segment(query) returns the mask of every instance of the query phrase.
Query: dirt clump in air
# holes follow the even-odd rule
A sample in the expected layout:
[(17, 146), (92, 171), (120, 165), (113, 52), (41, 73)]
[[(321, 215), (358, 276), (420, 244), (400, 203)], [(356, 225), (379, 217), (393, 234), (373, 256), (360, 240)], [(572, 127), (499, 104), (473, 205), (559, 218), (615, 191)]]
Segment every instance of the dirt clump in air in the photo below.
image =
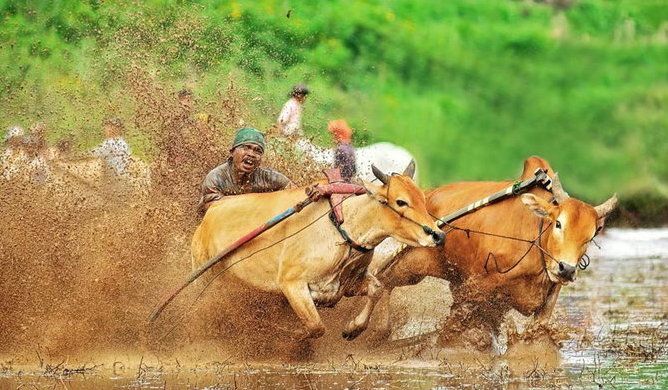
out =
[[(33, 355), (35, 350), (47, 351), (53, 356), (94, 356), (105, 351), (152, 351), (168, 353), (195, 345), (209, 345), (213, 339), (216, 347), (248, 357), (265, 356), (284, 350), (286, 346), (266, 341), (277, 338), (282, 318), (286, 328), (294, 327), (296, 319), (283, 298), (234, 287), (224, 296), (210, 297), (212, 289), (206, 291), (199, 303), (188, 307), (198, 291), (187, 292), (173, 314), (186, 313), (183, 324), (170, 331), (159, 324), (153, 330), (147, 323), (148, 315), (168, 290), (182, 281), (190, 272), (189, 241), (199, 220), (196, 209), (200, 194), (200, 183), (208, 171), (226, 160), (234, 129), (245, 124), (244, 108), (239, 106), (244, 100), (232, 84), (223, 92), (221, 101), (200, 103), (212, 110), (206, 116), (179, 101), (178, 92), (170, 92), (141, 68), (135, 67), (126, 72), (125, 82), (134, 106), (133, 117), (125, 119), (143, 132), (151, 146), (148, 160), (137, 162), (145, 168), (135, 177), (117, 181), (106, 176), (98, 180), (89, 180), (65, 165), (50, 166), (45, 180), (34, 181), (29, 173), (4, 181), (0, 187), (0, 212), (3, 216), (0, 250), (0, 354), (8, 356)], [(262, 164), (283, 171), (296, 185), (305, 185), (319, 178), (318, 167), (287, 147), (279, 153), (270, 150)], [(293, 354), (301, 355), (298, 347)]]

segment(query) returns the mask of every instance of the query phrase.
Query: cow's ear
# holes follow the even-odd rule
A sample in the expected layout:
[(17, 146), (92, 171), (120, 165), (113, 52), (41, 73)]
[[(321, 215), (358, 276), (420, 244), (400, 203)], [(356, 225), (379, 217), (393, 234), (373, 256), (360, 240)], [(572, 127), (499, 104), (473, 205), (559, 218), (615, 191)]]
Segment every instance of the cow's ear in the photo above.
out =
[(550, 210), (555, 206), (551, 206), (548, 202), (543, 199), (536, 196), (530, 193), (525, 194), (521, 195), (521, 201), (531, 210), (540, 217), (545, 218), (550, 215)]

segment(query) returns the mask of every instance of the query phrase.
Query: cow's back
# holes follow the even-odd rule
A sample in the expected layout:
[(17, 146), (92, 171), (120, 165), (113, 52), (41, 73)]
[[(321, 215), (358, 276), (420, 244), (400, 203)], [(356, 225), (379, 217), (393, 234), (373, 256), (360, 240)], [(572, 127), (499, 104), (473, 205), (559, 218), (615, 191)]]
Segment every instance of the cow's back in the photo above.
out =
[[(249, 194), (225, 197), (211, 205), (194, 234), (191, 247), (193, 269), (197, 269), (222, 250), (281, 212), (294, 205), (298, 195), (291, 191), (279, 191), (281, 192)], [(268, 246), (277, 241), (277, 237), (284, 237), (285, 224), (279, 224), (270, 230), (251, 240), (224, 261), (213, 268), (214, 274), (233, 262), (257, 249)], [(253, 258), (253, 266), (268, 272), (274, 271), (277, 267), (269, 262)], [(263, 252), (263, 258), (270, 256), (277, 258), (276, 252), (281, 249), (279, 245)], [(246, 267), (245, 261), (232, 268), (232, 273)]]
[[(265, 291), (278, 292), (277, 276), (281, 267), (294, 267), (294, 263), (313, 257), (314, 247), (322, 248), (322, 252), (332, 256), (338, 252), (346, 252), (344, 247), (334, 247), (335, 240), (330, 243), (322, 238), (336, 231), (328, 219), (324, 217), (329, 209), (328, 203), (324, 200), (307, 207), (246, 243), (232, 254), (212, 268), (214, 274), (230, 266), (229, 272), (253, 287)], [(210, 207), (194, 234), (191, 247), (193, 269), (199, 268), (208, 260), (237, 240), (304, 199), (304, 189), (292, 189), (268, 193), (249, 194), (225, 197)], [(308, 262), (311, 267), (295, 267), (295, 272), (320, 274), (327, 271), (328, 262)]]
[[(445, 260), (454, 267), (464, 278), (485, 273), (490, 273), (508, 270), (522, 255), (529, 248), (530, 244), (506, 238), (483, 234), (477, 232), (491, 233), (495, 235), (531, 240), (538, 234), (539, 219), (523, 204), (518, 196), (514, 196), (483, 207), (452, 222), (451, 225), (458, 229), (444, 228), (448, 233), (446, 237), (446, 245), (441, 249)], [(465, 182), (449, 184), (430, 192), (427, 196), (429, 211), (434, 215), (442, 217), (468, 205), (504, 189), (513, 184), (510, 180), (502, 182)], [(550, 193), (540, 188), (533, 188), (531, 192), (546, 199), (550, 198)], [(532, 256), (528, 256), (527, 261), (531, 261)]]

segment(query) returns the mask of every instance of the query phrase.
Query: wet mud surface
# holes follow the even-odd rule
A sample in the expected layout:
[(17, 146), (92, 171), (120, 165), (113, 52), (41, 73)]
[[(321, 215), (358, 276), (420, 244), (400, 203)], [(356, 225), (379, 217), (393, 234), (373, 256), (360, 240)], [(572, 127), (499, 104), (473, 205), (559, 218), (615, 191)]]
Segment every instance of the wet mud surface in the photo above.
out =
[[(668, 274), (668, 230), (610, 230), (598, 242), (602, 249), (591, 249), (592, 263), (575, 284), (563, 289), (550, 331), (525, 337), (512, 337), (523, 331), (524, 317), (511, 314), (500, 341), (504, 354), (474, 352), (467, 349), (437, 349), (430, 334), (446, 314), (449, 301), (446, 282), (429, 280), (419, 286), (397, 289), (391, 301), (396, 318), (392, 341), (374, 341), (373, 322), (368, 333), (352, 343), (340, 339), (340, 330), (356, 308), (355, 300), (347, 300), (334, 309), (320, 309), (328, 329), (326, 336), (305, 346), (289, 339), (288, 330), (297, 324), (286, 303), (277, 297), (249, 292), (227, 278), (193, 305), (194, 293), (185, 297), (163, 322), (149, 328), (145, 317), (167, 285), (181, 277), (178, 271), (162, 273), (160, 286), (118, 282), (107, 302), (92, 279), (84, 290), (89, 296), (79, 299), (76, 310), (58, 299), (69, 295), (51, 291), (46, 299), (39, 301), (42, 309), (27, 305), (30, 291), (23, 298), (24, 306), (15, 307), (11, 318), (22, 319), (10, 326), (3, 320), (3, 344), (0, 387), (5, 388), (219, 388), (382, 388), (487, 387), (528, 388), (608, 387), (665, 388), (668, 365), (668, 310), (666, 278)], [(187, 265), (173, 259), (171, 267), (187, 272)], [(135, 272), (139, 281), (146, 270), (126, 270), (120, 273)], [(95, 273), (99, 278), (110, 269)], [(130, 298), (128, 287), (137, 295)]]
[[(668, 230), (609, 230), (598, 242), (602, 249), (591, 248), (592, 263), (575, 284), (563, 288), (551, 328), (531, 334), (523, 331), (527, 320), (519, 315), (508, 315), (493, 353), (474, 352), (469, 348), (437, 348), (434, 333), (447, 315), (451, 301), (447, 282), (429, 279), (416, 286), (395, 289), (391, 302), (394, 327), (389, 340), (377, 331), (381, 311), (376, 312), (367, 331), (352, 343), (341, 338), (342, 327), (361, 309), (361, 300), (344, 298), (334, 309), (319, 309), (328, 330), (322, 338), (305, 343), (290, 338), (299, 323), (284, 297), (249, 290), (227, 274), (205, 288), (204, 282), (195, 283), (174, 301), (153, 325), (147, 317), (168, 291), (181, 283), (191, 270), (189, 243), (197, 223), (198, 186), (206, 172), (224, 161), (234, 128), (243, 124), (239, 93), (230, 85), (217, 105), (198, 108), (217, 112), (210, 121), (196, 121), (193, 111), (179, 106), (170, 92), (140, 69), (133, 69), (124, 81), (137, 109), (130, 119), (141, 127), (155, 148), (137, 170), (120, 181), (103, 172), (87, 176), (92, 166), (77, 164), (77, 156), (60, 156), (35, 176), (34, 166), (0, 185), (0, 265), (0, 388), (222, 388), (393, 388), (476, 387), (543, 388), (616, 386), (646, 388), (667, 387), (668, 346)], [(285, 173), (296, 185), (307, 185), (320, 178), (320, 167), (297, 153), (290, 142), (269, 131), (264, 164)]]

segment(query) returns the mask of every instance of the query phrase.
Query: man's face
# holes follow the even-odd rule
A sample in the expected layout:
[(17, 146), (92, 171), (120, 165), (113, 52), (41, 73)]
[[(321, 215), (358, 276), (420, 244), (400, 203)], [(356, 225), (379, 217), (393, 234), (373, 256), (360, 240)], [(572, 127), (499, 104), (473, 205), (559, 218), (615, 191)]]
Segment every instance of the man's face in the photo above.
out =
[(263, 149), (257, 144), (250, 143), (237, 146), (237, 147), (232, 150), (232, 159), (234, 167), (238, 172), (246, 174), (250, 173), (260, 165), (263, 153)]
[(298, 102), (303, 103), (306, 99), (306, 95), (301, 94), (297, 94), (296, 96), (295, 94), (295, 98)]

